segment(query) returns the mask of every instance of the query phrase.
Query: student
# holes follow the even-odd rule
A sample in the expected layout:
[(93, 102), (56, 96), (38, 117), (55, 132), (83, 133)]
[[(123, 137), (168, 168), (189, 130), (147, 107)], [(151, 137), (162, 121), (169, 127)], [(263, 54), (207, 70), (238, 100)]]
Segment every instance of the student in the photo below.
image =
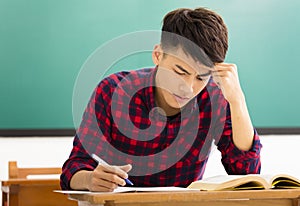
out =
[[(238, 174), (259, 173), (261, 168), (260, 157), (261, 144), (258, 135), (251, 122), (247, 108), (244, 94), (240, 86), (236, 65), (224, 62), (228, 46), (227, 28), (220, 16), (213, 11), (203, 8), (195, 9), (178, 9), (170, 12), (164, 17), (160, 45), (155, 45), (152, 54), (153, 61), (156, 67), (122, 72), (110, 75), (101, 81), (96, 88), (84, 113), (81, 125), (77, 132), (69, 159), (64, 163), (61, 178), (61, 186), (64, 190), (68, 189), (99, 191), (112, 191), (118, 186), (126, 185), (125, 179), (129, 178), (136, 186), (188, 186), (191, 182), (202, 178), (210, 151), (212, 143), (216, 144), (222, 155), (222, 163), (228, 174)], [(109, 164), (100, 164), (92, 158), (93, 152)]]

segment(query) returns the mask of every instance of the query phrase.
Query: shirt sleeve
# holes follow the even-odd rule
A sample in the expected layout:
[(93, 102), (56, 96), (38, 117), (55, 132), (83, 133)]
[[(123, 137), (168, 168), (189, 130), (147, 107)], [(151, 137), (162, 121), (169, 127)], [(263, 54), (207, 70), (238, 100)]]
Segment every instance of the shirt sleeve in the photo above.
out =
[(84, 112), (82, 120), (74, 138), (72, 151), (69, 157), (63, 165), (62, 169), (62, 173), (60, 177), (60, 183), (62, 190), (71, 190), (70, 183), (71, 179), (74, 174), (80, 170), (86, 170), (93, 171), (97, 166), (97, 162), (92, 158), (90, 154), (94, 153), (102, 140), (110, 133), (110, 120), (108, 112), (109, 105), (110, 99), (111, 87), (108, 82), (103, 80), (98, 86), (95, 90)]
[(76, 135), (73, 142), (73, 148), (69, 157), (64, 164), (62, 168), (62, 173), (60, 177), (60, 181), (61, 189), (64, 190), (72, 190), (70, 186), (70, 182), (73, 175), (80, 170), (87, 170), (92, 171), (97, 166), (97, 162), (93, 160), (83, 147), (77, 135)]
[(227, 173), (231, 175), (255, 174), (259, 174), (261, 169), (260, 152), (262, 146), (260, 142), (259, 136), (256, 130), (254, 128), (254, 134), (252, 146), (249, 151), (244, 151), (239, 149), (234, 145), (232, 135), (232, 129), (230, 113), (229, 105), (227, 105), (227, 111), (225, 124), (223, 132), (220, 140), (217, 145), (218, 149), (221, 153), (222, 157), (222, 163)]

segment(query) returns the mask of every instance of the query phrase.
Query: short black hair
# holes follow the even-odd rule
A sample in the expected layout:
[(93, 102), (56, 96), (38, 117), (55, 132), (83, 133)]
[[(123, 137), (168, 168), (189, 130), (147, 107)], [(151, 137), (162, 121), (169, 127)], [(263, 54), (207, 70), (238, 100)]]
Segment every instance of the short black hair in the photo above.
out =
[(195, 59), (207, 66), (212, 67), (214, 63), (220, 63), (224, 61), (228, 47), (228, 33), (226, 25), (220, 15), (208, 9), (204, 8), (189, 9), (187, 8), (181, 8), (170, 12), (164, 17), (162, 29), (161, 40), (162, 49), (165, 50), (175, 48), (182, 45), (182, 49)]

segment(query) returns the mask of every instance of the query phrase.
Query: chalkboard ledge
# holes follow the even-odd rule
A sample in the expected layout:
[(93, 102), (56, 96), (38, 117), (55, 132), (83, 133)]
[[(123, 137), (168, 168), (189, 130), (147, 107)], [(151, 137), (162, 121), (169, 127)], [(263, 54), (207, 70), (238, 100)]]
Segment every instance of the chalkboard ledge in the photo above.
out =
[[(65, 137), (70, 136), (74, 136), (75, 134), (75, 130), (70, 128), (66, 129), (0, 129), (0, 137), (32, 137), (36, 136), (43, 137), (56, 137), (63, 136)], [(262, 135), (291, 135), (296, 134), (294, 135), (300, 134), (300, 127), (286, 128), (288, 127), (281, 128), (278, 127), (274, 128), (256, 128), (259, 134)]]
[(56, 137), (63, 136), (65, 137), (70, 136), (74, 136), (75, 134), (75, 130), (73, 129), (0, 129), (0, 137), (32, 137), (36, 136), (41, 137)]

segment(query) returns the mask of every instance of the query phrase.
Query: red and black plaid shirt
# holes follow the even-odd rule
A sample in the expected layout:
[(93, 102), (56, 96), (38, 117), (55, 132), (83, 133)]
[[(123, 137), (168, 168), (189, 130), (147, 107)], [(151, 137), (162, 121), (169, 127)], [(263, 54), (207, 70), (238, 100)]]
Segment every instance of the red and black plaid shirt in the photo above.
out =
[(70, 180), (73, 174), (80, 170), (92, 170), (97, 167), (97, 162), (91, 158), (90, 154), (95, 153), (110, 164), (117, 165), (132, 164), (133, 168), (129, 173), (129, 179), (137, 186), (188, 186), (191, 182), (202, 178), (211, 149), (211, 145), (215, 144), (222, 155), (222, 162), (228, 174), (238, 174), (259, 173), (261, 165), (260, 160), (260, 150), (262, 146), (257, 133), (255, 132), (252, 148), (248, 151), (241, 151), (233, 144), (231, 121), (229, 105), (215, 83), (211, 79), (203, 90), (181, 110), (180, 114), (170, 117), (166, 117), (159, 111), (154, 109), (156, 105), (155, 100), (155, 81), (156, 68), (115, 73), (103, 79), (96, 88), (84, 113), (82, 121), (75, 137), (72, 151), (68, 160), (64, 163), (61, 178), (61, 187), (65, 190), (70, 189)]

